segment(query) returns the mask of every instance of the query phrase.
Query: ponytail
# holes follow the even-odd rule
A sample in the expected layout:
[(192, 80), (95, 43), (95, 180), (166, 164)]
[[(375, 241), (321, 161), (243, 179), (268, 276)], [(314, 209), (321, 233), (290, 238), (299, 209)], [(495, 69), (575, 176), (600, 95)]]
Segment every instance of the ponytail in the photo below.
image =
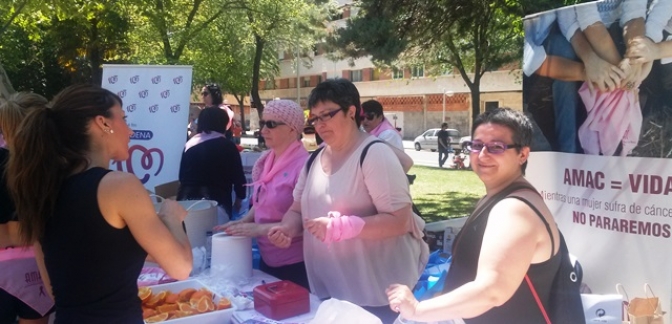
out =
[(56, 125), (49, 115), (53, 113), (50, 108), (44, 107), (32, 110), (22, 122), (19, 130), (15, 135), (7, 167), (7, 184), (15, 204), (17, 215), (19, 215), (20, 233), (22, 241), (25, 245), (29, 245), (42, 238), (47, 219), (53, 212), (59, 189), (64, 178), (63, 167), (63, 159), (59, 157), (58, 149), (61, 145)]
[(87, 157), (90, 151), (91, 142), (88, 130), (90, 122), (97, 116), (111, 117), (110, 109), (116, 104), (122, 105), (121, 99), (110, 91), (94, 85), (75, 85), (65, 89), (56, 96), (49, 107), (43, 106), (32, 110), (21, 123), (14, 137), (7, 168), (7, 185), (14, 201), (19, 219), (21, 238), (24, 244), (29, 245), (43, 238), (47, 221), (53, 215), (61, 186), (67, 177), (87, 169), (89, 165)]

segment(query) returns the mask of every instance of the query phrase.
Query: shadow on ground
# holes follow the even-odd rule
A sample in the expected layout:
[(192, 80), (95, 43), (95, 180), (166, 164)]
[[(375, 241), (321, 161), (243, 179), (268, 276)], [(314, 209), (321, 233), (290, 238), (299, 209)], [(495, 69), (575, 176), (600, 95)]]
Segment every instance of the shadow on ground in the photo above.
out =
[(462, 192), (450, 191), (450, 192), (430, 194), (425, 195), (421, 198), (414, 199), (414, 202), (422, 214), (422, 218), (428, 223), (456, 217), (467, 216), (473, 209), (476, 203), (481, 197), (475, 195)]

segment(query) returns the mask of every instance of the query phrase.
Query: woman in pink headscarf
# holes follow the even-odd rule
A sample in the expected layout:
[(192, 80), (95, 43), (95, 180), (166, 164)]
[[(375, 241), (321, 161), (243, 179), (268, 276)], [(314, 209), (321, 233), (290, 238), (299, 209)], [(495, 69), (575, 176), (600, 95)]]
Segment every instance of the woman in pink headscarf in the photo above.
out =
[(269, 229), (279, 223), (293, 202), (293, 192), (300, 173), (309, 155), (303, 146), (300, 138), (304, 124), (304, 115), (299, 105), (292, 101), (286, 100), (275, 100), (268, 103), (263, 112), (263, 120), (259, 122), (262, 128), (261, 133), (270, 149), (262, 154), (253, 167), (252, 175), (254, 188), (253, 193), (253, 206), (245, 217), (239, 220), (228, 223), (219, 227), (227, 233), (233, 235), (256, 237), (262, 258), (260, 264), (261, 270), (282, 280), (289, 280), (309, 289), (305, 266), (303, 260), (303, 240), (300, 236), (293, 239), (288, 249), (275, 247), (267, 238)]

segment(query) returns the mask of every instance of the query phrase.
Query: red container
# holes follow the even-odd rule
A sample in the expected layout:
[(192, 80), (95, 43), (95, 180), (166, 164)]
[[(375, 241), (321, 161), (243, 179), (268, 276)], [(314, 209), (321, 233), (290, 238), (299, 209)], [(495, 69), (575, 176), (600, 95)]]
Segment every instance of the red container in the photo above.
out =
[(257, 286), (253, 289), (254, 307), (256, 311), (273, 320), (280, 320), (310, 312), (309, 294), (308, 290), (290, 281), (284, 280), (265, 284)]

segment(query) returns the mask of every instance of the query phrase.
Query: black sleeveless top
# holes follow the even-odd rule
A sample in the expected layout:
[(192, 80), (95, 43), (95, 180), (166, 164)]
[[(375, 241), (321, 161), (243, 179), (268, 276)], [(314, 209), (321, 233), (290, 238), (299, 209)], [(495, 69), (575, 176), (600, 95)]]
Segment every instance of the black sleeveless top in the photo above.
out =
[(47, 222), (44, 236), (41, 242), (45, 258), (45, 263), (51, 282), (55, 299), (56, 311), (56, 323), (143, 323), (141, 305), (138, 295), (137, 279), (141, 271), (147, 254), (133, 237), (128, 227), (117, 229), (107, 223), (100, 211), (97, 196), (100, 180), (110, 171), (102, 168), (93, 168), (66, 179), (58, 196), (54, 213)]
[[(457, 235), (454, 242), (452, 262), (444, 286), (444, 293), (449, 292), (475, 279), (477, 271), (484, 233), (491, 210), (495, 204), (505, 198), (516, 198), (530, 205), (531, 203), (525, 199), (510, 195), (514, 191), (527, 187), (536, 193), (535, 189), (528, 183), (523, 184), (517, 183), (505, 189), (497, 195), (493, 197), (491, 202), (486, 202), (487, 207), (481, 211), (477, 210), (469, 217), (461, 231)], [(544, 318), (531, 292), (529, 287), (523, 279), (513, 296), (501, 306), (495, 307), (477, 317), (463, 320), (468, 324), (481, 323), (487, 324), (496, 323), (546, 323)], [(548, 309), (552, 283), (560, 265), (561, 253), (556, 253), (550, 259), (538, 264), (531, 264), (527, 273), (535, 288), (544, 307)], [(553, 238), (550, 228), (543, 215), (538, 215), (545, 224), (551, 238)]]

